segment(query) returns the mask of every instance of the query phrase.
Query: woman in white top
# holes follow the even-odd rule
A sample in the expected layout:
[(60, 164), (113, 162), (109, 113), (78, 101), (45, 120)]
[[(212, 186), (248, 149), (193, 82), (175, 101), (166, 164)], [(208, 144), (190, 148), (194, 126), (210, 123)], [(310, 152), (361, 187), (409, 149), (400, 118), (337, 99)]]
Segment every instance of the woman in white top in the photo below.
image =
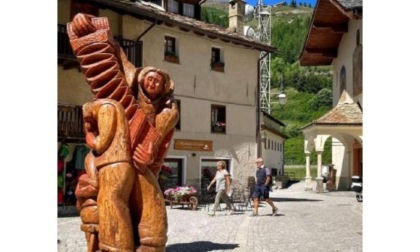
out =
[(218, 208), (220, 203), (220, 199), (222, 199), (226, 204), (229, 211), (228, 213), (229, 215), (233, 213), (232, 206), (228, 199), (227, 192), (230, 192), (230, 185), (231, 187), (230, 180), (230, 176), (228, 172), (226, 170), (226, 163), (223, 161), (218, 161), (217, 164), (217, 171), (215, 176), (208, 186), (207, 189), (208, 191), (212, 185), (212, 184), (216, 183), (216, 190), (215, 190), (217, 193), (214, 204), (213, 209), (209, 214), (211, 216), (215, 216), (215, 212), (217, 208)]

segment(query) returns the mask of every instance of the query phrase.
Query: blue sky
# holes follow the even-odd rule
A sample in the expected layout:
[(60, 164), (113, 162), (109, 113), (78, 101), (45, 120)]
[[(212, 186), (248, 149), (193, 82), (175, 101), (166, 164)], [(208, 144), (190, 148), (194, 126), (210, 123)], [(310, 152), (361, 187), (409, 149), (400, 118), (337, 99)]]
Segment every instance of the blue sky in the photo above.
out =
[[(285, 1), (283, 0), (262, 0), (264, 5), (273, 5)], [(296, 0), (297, 4), (301, 3), (300, 2), (304, 3), (305, 1), (308, 5), (310, 3), (312, 7), (315, 7), (316, 3), (317, 0)], [(258, 0), (245, 0), (246, 3), (253, 6), (256, 6), (258, 2)], [(285, 0), (289, 5), (290, 1), (291, 0)]]

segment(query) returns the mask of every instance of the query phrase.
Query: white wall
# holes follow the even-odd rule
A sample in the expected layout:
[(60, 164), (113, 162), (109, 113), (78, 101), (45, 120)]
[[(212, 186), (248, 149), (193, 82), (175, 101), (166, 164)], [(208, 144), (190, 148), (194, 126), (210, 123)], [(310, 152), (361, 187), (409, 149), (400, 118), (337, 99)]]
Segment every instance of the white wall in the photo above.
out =
[[(348, 32), (343, 35), (340, 45), (338, 49), (338, 56), (333, 62), (333, 90), (334, 88), (333, 96), (334, 106), (336, 105), (340, 96), (340, 71), (342, 66), (344, 65), (346, 69), (346, 89), (349, 95), (353, 97), (353, 53), (356, 47), (356, 33), (359, 28), (360, 30), (360, 41), (362, 45), (363, 37), (362, 20), (350, 20), (348, 27)], [(359, 97), (355, 97), (355, 102), (362, 101), (362, 95)]]

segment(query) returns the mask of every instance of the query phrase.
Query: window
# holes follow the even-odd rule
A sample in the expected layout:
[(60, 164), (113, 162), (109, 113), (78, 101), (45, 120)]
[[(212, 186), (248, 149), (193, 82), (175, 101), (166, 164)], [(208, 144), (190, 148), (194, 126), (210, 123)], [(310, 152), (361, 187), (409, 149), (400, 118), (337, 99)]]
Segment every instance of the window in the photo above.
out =
[(165, 52), (164, 53), (164, 57), (165, 61), (171, 62), (174, 63), (179, 63), (179, 60), (176, 49), (176, 38), (168, 36), (166, 36), (164, 37), (165, 43), (164, 47)]
[(168, 0), (168, 12), (177, 13), (179, 13), (179, 8), (178, 1), (174, 0)]
[(165, 158), (164, 161), (164, 166), (168, 167), (171, 171), (170, 175), (168, 177), (164, 182), (161, 178), (160, 181), (161, 187), (164, 191), (165, 190), (169, 188), (173, 188), (177, 186), (181, 186), (182, 184), (183, 179), (182, 172), (182, 165), (183, 167), (182, 159)]
[(179, 99), (175, 99), (175, 101), (177, 105), (179, 113), (179, 119), (175, 127), (177, 130), (181, 130), (181, 101)]
[(183, 15), (186, 16), (194, 18), (194, 5), (186, 3), (183, 3)]
[(344, 65), (343, 65), (340, 71), (340, 95), (342, 94), (343, 90), (346, 90), (346, 69)]
[(216, 105), (212, 105), (211, 108), (211, 132), (214, 133), (225, 133), (226, 131), (226, 110), (225, 106)]
[(162, 6), (162, 0), (151, 0), (151, 2), (159, 6)]
[(84, 3), (76, 2), (72, 0), (71, 2), (70, 11), (70, 20), (72, 20), (74, 16), (78, 13), (82, 13), (89, 14), (93, 15), (97, 17), (99, 13), (99, 9), (96, 7), (88, 3)]
[(220, 48), (211, 48), (211, 70), (220, 72), (224, 72), (224, 65), (222, 52)]
[[(166, 4), (166, 11), (169, 12), (179, 14), (193, 18), (199, 19), (199, 14), (195, 12), (200, 8), (198, 1), (188, 0), (168, 0)], [(153, 0), (156, 1), (158, 0)]]
[(220, 161), (224, 161), (226, 164), (226, 169), (230, 174), (230, 164), (229, 160), (225, 159), (203, 159), (201, 162), (201, 175), (202, 183), (207, 186), (209, 182), (213, 179), (217, 171), (217, 162)]

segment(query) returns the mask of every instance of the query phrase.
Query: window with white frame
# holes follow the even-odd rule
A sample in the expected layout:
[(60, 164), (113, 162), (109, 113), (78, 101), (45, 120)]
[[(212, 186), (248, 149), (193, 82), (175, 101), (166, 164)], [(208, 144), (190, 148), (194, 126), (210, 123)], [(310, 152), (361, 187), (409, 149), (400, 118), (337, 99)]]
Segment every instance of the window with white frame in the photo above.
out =
[(165, 36), (164, 39), (165, 42), (164, 47), (164, 57), (165, 61), (171, 62), (174, 63), (179, 63), (179, 56), (177, 52), (177, 39), (173, 37), (169, 36)]
[(174, 0), (168, 0), (168, 11), (174, 13), (179, 13), (179, 6), (178, 1)]
[(194, 5), (186, 3), (183, 3), (183, 11), (182, 15), (194, 18)]

